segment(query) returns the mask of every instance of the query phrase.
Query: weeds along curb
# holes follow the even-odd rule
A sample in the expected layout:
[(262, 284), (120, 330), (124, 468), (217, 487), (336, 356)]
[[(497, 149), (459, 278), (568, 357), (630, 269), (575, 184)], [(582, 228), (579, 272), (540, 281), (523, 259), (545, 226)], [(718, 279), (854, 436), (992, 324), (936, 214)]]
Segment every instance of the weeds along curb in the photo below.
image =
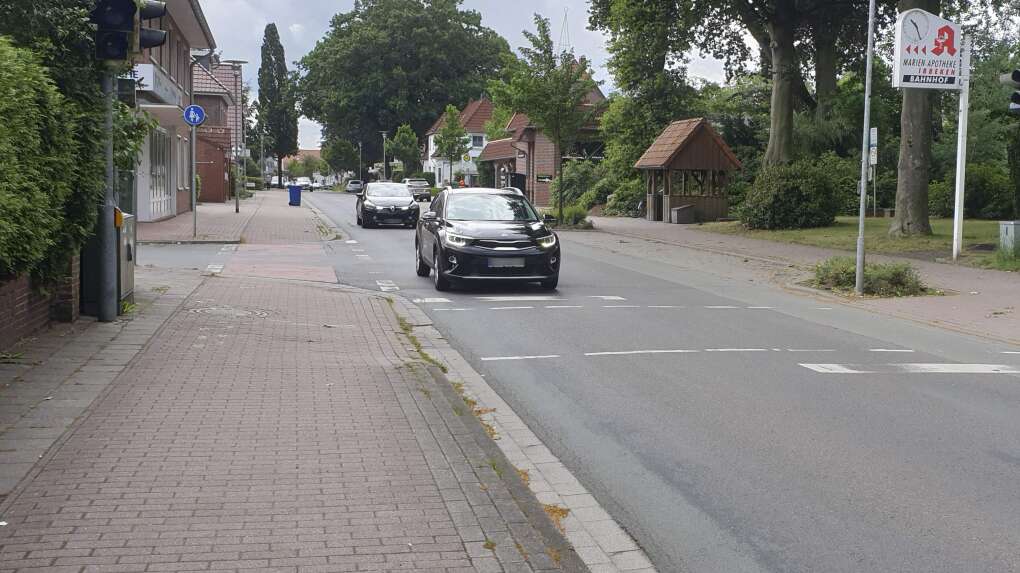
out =
[[(524, 475), (507, 458), (491, 434), (491, 427), (486, 427), (478, 415), (460, 416), (476, 444), (481, 448), (499, 479), (505, 484), (514, 500), (528, 520), (529, 524), (539, 532), (550, 556), (565, 572), (588, 572), (589, 570), (545, 508), (538, 500), (524, 481)], [(463, 403), (470, 407), (440, 367), (433, 365), (426, 368), (447, 404), (456, 413), (458, 406)]]

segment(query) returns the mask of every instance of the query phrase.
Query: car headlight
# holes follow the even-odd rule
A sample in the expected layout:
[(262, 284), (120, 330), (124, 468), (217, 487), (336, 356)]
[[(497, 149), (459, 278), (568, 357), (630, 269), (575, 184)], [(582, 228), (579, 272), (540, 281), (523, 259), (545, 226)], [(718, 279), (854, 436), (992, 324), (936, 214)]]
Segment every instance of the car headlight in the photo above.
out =
[(416, 210), (419, 209), (419, 204), (418, 206), (417, 202), (413, 202), (407, 207), (410, 209)]
[(557, 240), (556, 235), (550, 233), (550, 235), (538, 238), (536, 241), (538, 246), (543, 249), (547, 249), (551, 248), (556, 245)]
[(463, 236), (448, 232), (445, 235), (445, 241), (448, 245), (456, 247), (462, 247), (467, 246), (471, 239), (468, 237)]
[(367, 200), (364, 200), (363, 205), (364, 207), (373, 209), (377, 206), (369, 200), (365, 199)]

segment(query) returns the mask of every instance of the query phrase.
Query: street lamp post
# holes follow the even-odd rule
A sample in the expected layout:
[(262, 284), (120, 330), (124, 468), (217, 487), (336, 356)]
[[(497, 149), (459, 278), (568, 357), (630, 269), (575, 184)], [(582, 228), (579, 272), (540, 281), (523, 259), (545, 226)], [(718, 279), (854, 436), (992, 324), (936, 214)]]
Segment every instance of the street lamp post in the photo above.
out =
[(385, 148), (387, 133), (386, 131), (381, 131), (382, 141), (382, 167), (383, 173), (382, 180), (387, 180), (387, 174)]
[(363, 182), (364, 180), (362, 174), (362, 142), (360, 141), (358, 142), (359, 154), (359, 170), (358, 172), (359, 176), (359, 180)]
[(235, 180), (235, 187), (234, 191), (235, 199), (235, 213), (239, 213), (239, 197), (240, 193), (238, 187), (245, 172), (243, 164), (242, 149), (243, 151), (245, 143), (244, 134), (244, 125), (245, 121), (243, 103), (243, 98), (240, 85), (241, 75), (241, 65), (248, 63), (247, 61), (235, 59), (223, 60), (223, 62), (231, 65), (234, 77), (234, 92), (238, 98), (237, 104), (240, 108), (239, 128), (240, 136), (238, 140), (238, 145), (234, 148), (237, 173)]
[(861, 167), (859, 190), (860, 195), (858, 233), (856, 253), (855, 292), (859, 297), (864, 294), (865, 251), (864, 244), (865, 222), (866, 214), (868, 158), (870, 131), (870, 101), (872, 86), (872, 64), (874, 48), (874, 35), (876, 4), (876, 0), (870, 0), (867, 36), (866, 71), (865, 83)]

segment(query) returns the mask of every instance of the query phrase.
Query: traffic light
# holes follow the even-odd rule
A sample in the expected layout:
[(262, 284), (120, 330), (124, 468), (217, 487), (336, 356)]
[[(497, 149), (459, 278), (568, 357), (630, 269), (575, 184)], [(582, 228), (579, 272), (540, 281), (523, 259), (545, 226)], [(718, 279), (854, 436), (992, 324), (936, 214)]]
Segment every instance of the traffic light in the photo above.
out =
[(1020, 69), (1016, 69), (1009, 73), (1004, 74), (1000, 76), (1000, 82), (1005, 85), (1010, 87), (1013, 91), (1010, 95), (1009, 112), (1020, 115)]
[(142, 27), (140, 22), (161, 17), (166, 13), (166, 2), (150, 0), (98, 0), (91, 14), (91, 21), (97, 25), (95, 40), (96, 44), (96, 58), (100, 60), (119, 61), (128, 61), (131, 55), (145, 49), (162, 45), (166, 40), (166, 31)]
[(137, 11), (137, 6), (134, 0), (98, 0), (90, 16), (91, 21), (97, 25), (95, 38), (96, 50), (96, 59), (103, 60), (123, 61), (129, 58), (133, 31), (135, 24), (134, 18)]
[(141, 26), (141, 21), (149, 20), (159, 18), (166, 14), (167, 10), (165, 2), (152, 0), (142, 0), (138, 5), (138, 16), (135, 20), (134, 52), (139, 52), (144, 49), (162, 45), (166, 40), (167, 32), (162, 30), (146, 28)]

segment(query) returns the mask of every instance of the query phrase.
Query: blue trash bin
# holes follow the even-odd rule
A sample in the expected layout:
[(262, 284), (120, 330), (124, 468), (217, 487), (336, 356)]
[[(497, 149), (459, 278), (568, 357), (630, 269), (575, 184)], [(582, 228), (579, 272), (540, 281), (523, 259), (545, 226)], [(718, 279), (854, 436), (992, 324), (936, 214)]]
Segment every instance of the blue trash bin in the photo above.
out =
[(299, 185), (288, 185), (289, 197), (289, 206), (300, 206), (301, 202), (301, 195), (302, 187)]

